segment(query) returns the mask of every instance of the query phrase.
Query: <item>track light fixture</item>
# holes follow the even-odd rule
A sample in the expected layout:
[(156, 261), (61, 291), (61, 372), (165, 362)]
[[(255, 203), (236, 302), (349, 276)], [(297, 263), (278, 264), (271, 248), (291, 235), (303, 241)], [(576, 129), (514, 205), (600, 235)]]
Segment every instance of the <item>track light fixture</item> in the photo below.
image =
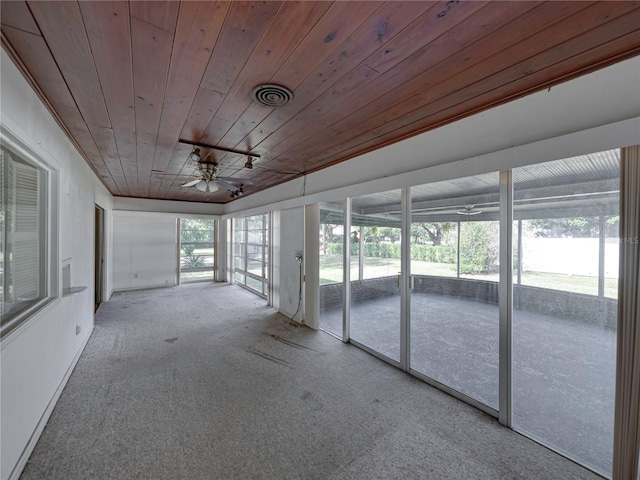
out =
[[(230, 153), (241, 155), (245, 155), (250, 156), (254, 158), (260, 158), (259, 154), (250, 153), (247, 151), (242, 151), (224, 147), (211, 145), (203, 143), (198, 143), (190, 140), (184, 139), (179, 139), (179, 143), (195, 146), (193, 147), (199, 147), (211, 150), (217, 150), (225, 152)], [(197, 150), (198, 154), (200, 149), (194, 149), (194, 153)]]
[(243, 185), (239, 185), (241, 186), (236, 190), (232, 192), (231, 192), (230, 196), (233, 200), (233, 198), (238, 198), (236, 197), (241, 196), (244, 194), (243, 189)]

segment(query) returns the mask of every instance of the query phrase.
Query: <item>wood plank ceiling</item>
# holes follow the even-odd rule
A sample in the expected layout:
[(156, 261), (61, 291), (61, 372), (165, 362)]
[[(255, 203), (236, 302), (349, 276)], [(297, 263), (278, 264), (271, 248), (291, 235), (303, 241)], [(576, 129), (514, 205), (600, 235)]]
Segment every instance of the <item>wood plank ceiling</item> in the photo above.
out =
[[(232, 200), (224, 187), (214, 194), (180, 186), (196, 177), (197, 163), (186, 159), (192, 148), (178, 139), (260, 154), (253, 170), (243, 168), (247, 157), (216, 150), (201, 149), (219, 164), (218, 175), (251, 179), (255, 185), (243, 187), (247, 195), (541, 89), (640, 53), (640, 2), (524, 1), (498, 2), (464, 1), (313, 2), (309, 1), (223, 2), (1, 1), (2, 42), (112, 194), (119, 196), (225, 203)], [(295, 92), (293, 102), (274, 109), (251, 100), (251, 89), (262, 83), (282, 84)]]

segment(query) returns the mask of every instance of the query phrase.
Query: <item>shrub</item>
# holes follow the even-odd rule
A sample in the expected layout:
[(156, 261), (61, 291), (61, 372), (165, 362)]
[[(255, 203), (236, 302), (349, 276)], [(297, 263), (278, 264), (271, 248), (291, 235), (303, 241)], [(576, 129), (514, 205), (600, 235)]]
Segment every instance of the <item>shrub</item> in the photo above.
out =
[(495, 245), (495, 232), (491, 231), (492, 225), (485, 222), (465, 222), (462, 226), (460, 245), (460, 272), (466, 274), (487, 273), (491, 271), (497, 257), (497, 249)]
[(204, 260), (201, 255), (194, 255), (190, 254), (181, 258), (181, 266), (184, 268), (196, 268), (204, 266)]

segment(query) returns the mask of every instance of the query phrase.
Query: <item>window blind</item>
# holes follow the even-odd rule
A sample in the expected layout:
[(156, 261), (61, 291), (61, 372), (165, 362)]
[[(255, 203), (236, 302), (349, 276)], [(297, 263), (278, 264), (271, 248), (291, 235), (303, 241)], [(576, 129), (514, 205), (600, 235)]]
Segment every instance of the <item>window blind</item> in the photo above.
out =
[(10, 183), (9, 192), (10, 200), (9, 205), (13, 206), (13, 230), (10, 234), (11, 249), (12, 253), (11, 268), (13, 277), (14, 301), (20, 301), (31, 300), (39, 298), (41, 293), (39, 267), (40, 263), (39, 200), (39, 174), (36, 168), (22, 163), (10, 162), (9, 167)]

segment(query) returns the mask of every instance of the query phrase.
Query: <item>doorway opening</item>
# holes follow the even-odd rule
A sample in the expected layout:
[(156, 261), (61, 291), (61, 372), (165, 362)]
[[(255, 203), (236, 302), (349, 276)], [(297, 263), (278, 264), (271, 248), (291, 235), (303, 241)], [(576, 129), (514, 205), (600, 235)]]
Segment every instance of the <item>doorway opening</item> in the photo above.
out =
[(94, 253), (94, 270), (95, 274), (94, 283), (94, 313), (97, 309), (102, 301), (104, 255), (104, 209), (95, 204), (95, 218)]

